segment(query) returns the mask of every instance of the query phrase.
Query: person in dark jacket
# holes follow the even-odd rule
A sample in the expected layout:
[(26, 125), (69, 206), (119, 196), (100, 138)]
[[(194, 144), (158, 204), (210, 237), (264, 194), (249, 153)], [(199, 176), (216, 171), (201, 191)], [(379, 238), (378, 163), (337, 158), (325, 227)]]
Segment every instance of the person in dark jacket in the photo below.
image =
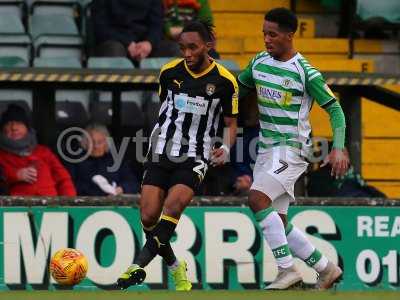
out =
[(129, 57), (135, 61), (139, 61), (145, 57), (180, 56), (178, 44), (163, 39), (163, 5), (161, 0), (94, 0), (91, 5), (91, 9), (94, 31), (96, 48), (94, 53), (98, 56), (116, 56)]
[(113, 168), (116, 161), (110, 153), (107, 139), (109, 139), (109, 133), (106, 127), (102, 125), (93, 123), (86, 127), (86, 134), (82, 140), (82, 147), (91, 154), (84, 161), (77, 163), (71, 163), (67, 165), (77, 189), (78, 196), (102, 196), (138, 193), (139, 189), (139, 185), (136, 177), (126, 162), (121, 161), (121, 165), (114, 171), (109, 169)]

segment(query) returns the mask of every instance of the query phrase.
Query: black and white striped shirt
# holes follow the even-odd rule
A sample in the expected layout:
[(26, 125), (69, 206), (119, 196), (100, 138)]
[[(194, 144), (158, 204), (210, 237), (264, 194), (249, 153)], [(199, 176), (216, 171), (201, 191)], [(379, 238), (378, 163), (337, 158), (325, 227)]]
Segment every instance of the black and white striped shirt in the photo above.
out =
[(238, 87), (235, 77), (221, 65), (213, 61), (207, 69), (200, 73), (193, 73), (187, 66), (184, 59), (176, 59), (166, 64), (161, 70), (160, 75), (159, 96), (162, 103), (159, 114), (158, 121), (153, 130), (153, 138), (152, 151), (158, 154), (164, 154), (175, 157), (186, 155), (190, 157), (198, 157), (208, 160), (215, 136), (220, 136), (222, 129), (221, 125), (223, 116), (234, 117), (238, 114)]

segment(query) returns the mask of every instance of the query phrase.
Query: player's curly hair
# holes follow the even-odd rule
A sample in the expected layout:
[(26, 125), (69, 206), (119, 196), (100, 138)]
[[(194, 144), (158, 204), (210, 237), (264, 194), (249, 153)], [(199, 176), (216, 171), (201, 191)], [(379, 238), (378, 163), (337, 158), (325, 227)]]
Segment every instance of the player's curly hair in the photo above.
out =
[(265, 14), (264, 20), (271, 22), (277, 23), (279, 26), (279, 28), (286, 31), (295, 33), (297, 31), (298, 25), (298, 20), (296, 16), (293, 12), (286, 8), (281, 7), (283, 8), (276, 8), (269, 11)]
[(205, 42), (212, 42), (216, 39), (215, 38), (214, 26), (210, 20), (193, 20), (185, 25), (183, 28), (182, 32), (197, 32)]

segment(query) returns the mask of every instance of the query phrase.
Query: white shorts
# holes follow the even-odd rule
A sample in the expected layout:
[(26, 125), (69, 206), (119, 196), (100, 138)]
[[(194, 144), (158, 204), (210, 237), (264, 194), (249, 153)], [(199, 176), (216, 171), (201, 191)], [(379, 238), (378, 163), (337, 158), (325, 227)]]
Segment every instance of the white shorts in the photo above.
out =
[(307, 169), (308, 163), (297, 153), (289, 147), (274, 147), (262, 153), (259, 153), (257, 157), (253, 173), (254, 181), (250, 189), (259, 191), (267, 195), (273, 201), (273, 206), (279, 213), (286, 214), (290, 202), (294, 202), (294, 185), (303, 172)]

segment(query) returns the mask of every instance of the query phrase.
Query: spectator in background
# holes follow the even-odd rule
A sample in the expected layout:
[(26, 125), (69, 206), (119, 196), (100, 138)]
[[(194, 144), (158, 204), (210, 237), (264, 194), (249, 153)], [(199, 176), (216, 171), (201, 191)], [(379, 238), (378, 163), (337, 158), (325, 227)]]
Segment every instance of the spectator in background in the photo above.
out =
[(162, 39), (163, 31), (163, 9), (161, 0), (93, 0), (91, 8), (95, 39), (95, 55), (100, 56), (119, 57), (130, 57), (135, 63), (147, 57), (180, 56), (179, 48), (176, 43)]
[[(168, 38), (174, 41), (177, 41), (182, 30), (185, 24), (196, 19), (203, 20), (213, 23), (213, 18), (211, 10), (209, 5), (208, 0), (163, 0), (165, 13), (165, 32)], [(215, 40), (214, 43), (214, 47), (210, 50), (209, 54), (212, 58), (217, 59), (221, 58), (215, 49)]]
[(85, 150), (90, 152), (90, 156), (85, 160), (79, 163), (69, 164), (68, 167), (75, 183), (77, 189), (78, 195), (85, 196), (102, 196), (139, 193), (139, 185), (136, 177), (125, 162), (122, 162), (120, 167), (114, 172), (107, 171), (114, 165), (115, 161), (109, 151), (108, 141), (109, 133), (106, 127), (102, 125), (93, 123), (86, 127), (87, 136), (83, 137), (82, 146)]
[(246, 196), (248, 195), (253, 181), (251, 176), (246, 174), (244, 174), (239, 176), (238, 176), (235, 181), (234, 188), (234, 195), (239, 196)]
[(234, 182), (235, 179), (233, 175), (233, 170), (232, 166), (228, 163), (224, 164), (225, 165), (215, 167), (211, 165), (208, 168), (205, 178), (200, 187), (196, 192), (197, 195), (206, 196), (227, 196), (232, 195)]
[(6, 182), (4, 177), (2, 168), (0, 168), (0, 195), (6, 195), (8, 194), (7, 189)]
[(76, 192), (70, 176), (57, 157), (53, 154), (51, 150), (45, 146), (37, 144), (36, 134), (31, 125), (30, 119), (24, 109), (12, 103), (2, 115), (0, 121), (0, 165), (9, 194), (14, 195), (37, 196), (75, 196)]
[(259, 122), (258, 99), (256, 93), (253, 92), (244, 98), (239, 103), (239, 108), (240, 114), (238, 120), (239, 127), (243, 129), (242, 136), (241, 138), (239, 133), (235, 144), (231, 149), (231, 153), (230, 157), (234, 171), (234, 177), (237, 178), (247, 174), (252, 178), (253, 171), (257, 150), (257, 145), (259, 137)]

